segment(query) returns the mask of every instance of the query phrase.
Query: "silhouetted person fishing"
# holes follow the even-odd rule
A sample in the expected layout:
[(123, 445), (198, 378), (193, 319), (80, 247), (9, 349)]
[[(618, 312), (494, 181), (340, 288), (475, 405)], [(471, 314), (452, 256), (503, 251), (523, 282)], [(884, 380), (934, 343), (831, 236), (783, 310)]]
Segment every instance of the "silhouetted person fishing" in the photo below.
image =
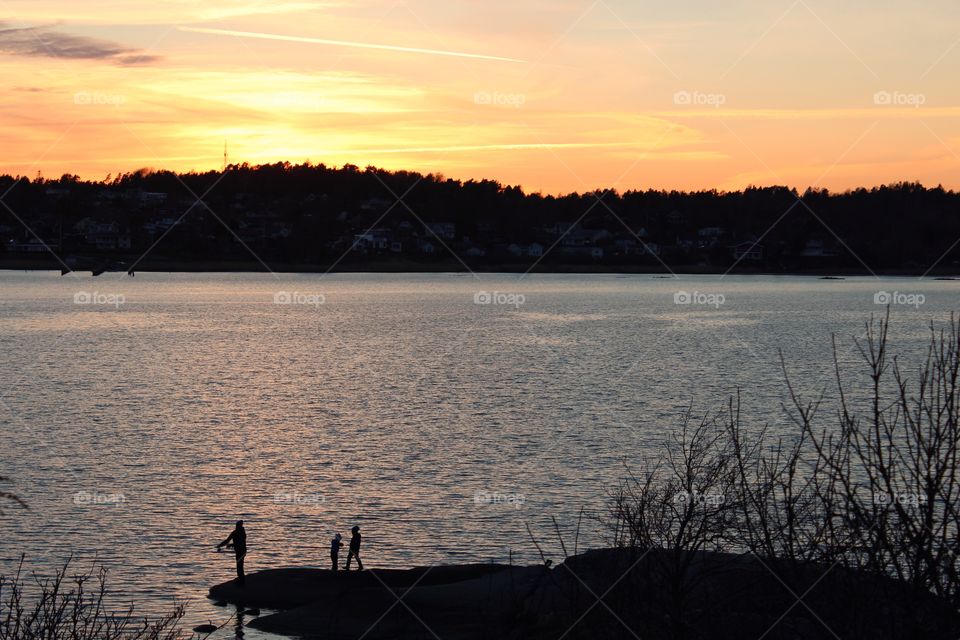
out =
[(237, 520), (235, 528), (225, 540), (217, 545), (218, 552), (223, 546), (232, 546), (235, 552), (236, 557), (237, 583), (241, 585), (245, 583), (244, 564), (244, 559), (247, 552), (246, 535), (242, 520)]
[(332, 569), (334, 572), (338, 571), (338, 557), (339, 551), (343, 546), (341, 534), (337, 533), (331, 541), (330, 555), (332, 563)]
[(349, 545), (349, 550), (346, 565), (346, 570), (349, 571), (351, 562), (351, 559), (356, 558), (358, 569), (362, 572), (363, 566), (359, 554), (361, 542), (361, 535), (359, 532), (359, 526), (354, 526), (352, 529), (352, 536)]

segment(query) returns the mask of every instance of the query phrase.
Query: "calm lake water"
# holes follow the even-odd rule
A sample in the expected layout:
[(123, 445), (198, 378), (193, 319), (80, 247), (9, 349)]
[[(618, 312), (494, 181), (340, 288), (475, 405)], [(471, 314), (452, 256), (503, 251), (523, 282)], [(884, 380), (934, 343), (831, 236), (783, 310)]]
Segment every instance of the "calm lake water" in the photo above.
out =
[(538, 556), (524, 527), (528, 524), (556, 562), (561, 554), (550, 518), (555, 516), (570, 547), (582, 508), (580, 548), (602, 546), (604, 531), (587, 516), (603, 512), (608, 490), (630, 468), (657, 458), (659, 445), (689, 405), (697, 413), (720, 408), (741, 387), (745, 423), (789, 435), (795, 431), (782, 409), (785, 389), (778, 351), (782, 350), (793, 378), (807, 392), (833, 387), (830, 334), (837, 334), (841, 361), (856, 363), (853, 341), (872, 314), (883, 314), (884, 291), (892, 305), (892, 339), (910, 369), (917, 362), (932, 320), (943, 323), (960, 304), (960, 282), (900, 278), (827, 280), (799, 277), (558, 275), (362, 274), (313, 275), (201, 274), (76, 275), (0, 272), (0, 475), (11, 476), (30, 510), (9, 509), (0, 520), (0, 573), (9, 573), (23, 553), (31, 570), (49, 572), (71, 555), (80, 567), (98, 559), (111, 569), (111, 587), (146, 614), (167, 610), (175, 598), (188, 604), (187, 623), (225, 620), (229, 613), (205, 600), (208, 586), (232, 577), (232, 557), (212, 551), (238, 517), (246, 520), (251, 549), (247, 571), (290, 565), (327, 566), (328, 540), (357, 523), (364, 533), (364, 561), (370, 567), (497, 561), (534, 562)]

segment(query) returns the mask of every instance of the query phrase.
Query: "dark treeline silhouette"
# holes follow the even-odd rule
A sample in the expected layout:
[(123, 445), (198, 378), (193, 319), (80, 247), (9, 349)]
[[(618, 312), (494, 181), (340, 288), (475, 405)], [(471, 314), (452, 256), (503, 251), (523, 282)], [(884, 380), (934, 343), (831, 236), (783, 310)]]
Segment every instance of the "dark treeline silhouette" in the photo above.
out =
[(747, 271), (899, 270), (923, 273), (934, 264), (944, 273), (960, 265), (960, 248), (952, 246), (960, 235), (960, 193), (910, 182), (833, 194), (825, 189), (800, 192), (783, 186), (749, 187), (741, 191), (600, 191), (556, 196), (531, 193), (490, 180), (452, 180), (441, 175), (343, 166), (278, 163), (258, 166), (232, 165), (224, 172), (184, 173), (144, 169), (95, 182), (68, 175), (53, 179), (0, 176), (0, 192), (11, 211), (0, 209), (1, 256), (8, 260), (43, 259), (46, 244), (59, 256), (140, 257), (151, 247), (147, 260), (174, 260), (187, 267), (215, 261), (257, 263), (253, 254), (276, 267), (288, 265), (384, 265), (472, 267), (516, 266), (524, 269), (535, 263), (544, 270), (573, 264), (591, 268), (652, 270), (677, 269), (723, 271), (731, 267)]

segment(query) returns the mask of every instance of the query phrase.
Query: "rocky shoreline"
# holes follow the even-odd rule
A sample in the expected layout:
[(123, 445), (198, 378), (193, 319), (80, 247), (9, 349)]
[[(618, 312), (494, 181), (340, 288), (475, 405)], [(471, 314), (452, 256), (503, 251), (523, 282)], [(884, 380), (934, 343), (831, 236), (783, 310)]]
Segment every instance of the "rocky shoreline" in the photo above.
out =
[(556, 566), (461, 565), (343, 572), (306, 568), (269, 569), (249, 575), (243, 588), (229, 581), (210, 588), (210, 598), (242, 607), (280, 610), (251, 620), (249, 627), (291, 637), (336, 639), (439, 638), (451, 640), (490, 638), (715, 638), (721, 640), (750, 637), (799, 640), (841, 637), (847, 640), (859, 638), (952, 637), (960, 630), (960, 615), (931, 593), (918, 594), (896, 580), (849, 573), (837, 568), (815, 566), (793, 567), (754, 556), (713, 553), (681, 554), (659, 550), (618, 549), (590, 551), (571, 558)]

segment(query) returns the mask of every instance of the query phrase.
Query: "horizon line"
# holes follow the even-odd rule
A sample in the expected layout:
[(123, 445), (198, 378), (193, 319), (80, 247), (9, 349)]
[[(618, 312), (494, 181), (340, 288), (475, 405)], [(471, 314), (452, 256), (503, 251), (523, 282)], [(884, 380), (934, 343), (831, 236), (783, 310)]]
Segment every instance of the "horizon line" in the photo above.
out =
[[(691, 188), (643, 186), (620, 189), (614, 186), (599, 186), (577, 190), (555, 191), (529, 190), (521, 184), (504, 182), (493, 177), (452, 177), (439, 170), (390, 169), (373, 165), (361, 166), (351, 162), (336, 165), (306, 160), (298, 163), (286, 160), (260, 163), (236, 162), (227, 164), (226, 172), (244, 167), (251, 170), (285, 163), (293, 167), (325, 168), (334, 171), (340, 171), (352, 165), (364, 173), (369, 166), (378, 172), (418, 174), (424, 178), (432, 175), (447, 180), (454, 180), (461, 183), (473, 182), (497, 182), (503, 189), (512, 188), (520, 189), (525, 195), (536, 195), (558, 197), (587, 194), (598, 191), (609, 193), (643, 192), (647, 191), (688, 194), (711, 192), (722, 194), (742, 193), (750, 189), (784, 189), (796, 192), (801, 195), (810, 190), (839, 194), (906, 185), (917, 185), (926, 190), (942, 189), (946, 193), (960, 194), (960, 187), (946, 186), (941, 183), (930, 185), (921, 180), (905, 179), (846, 187), (842, 189), (829, 188), (812, 184), (801, 187), (796, 185), (769, 183), (762, 184), (750, 183), (734, 188), (724, 188), (717, 186), (703, 186)], [(178, 176), (193, 174), (226, 173), (221, 166), (201, 169), (178, 170), (146, 166), (126, 171), (108, 173), (113, 179), (143, 171), (155, 174), (168, 172)], [(40, 172), (39, 176), (32, 176), (0, 172), (0, 179), (5, 178), (34, 182), (38, 177), (45, 182), (59, 181), (64, 175), (75, 175), (82, 182), (111, 186), (104, 178), (85, 177), (75, 173), (64, 173), (56, 177), (46, 177)]]

